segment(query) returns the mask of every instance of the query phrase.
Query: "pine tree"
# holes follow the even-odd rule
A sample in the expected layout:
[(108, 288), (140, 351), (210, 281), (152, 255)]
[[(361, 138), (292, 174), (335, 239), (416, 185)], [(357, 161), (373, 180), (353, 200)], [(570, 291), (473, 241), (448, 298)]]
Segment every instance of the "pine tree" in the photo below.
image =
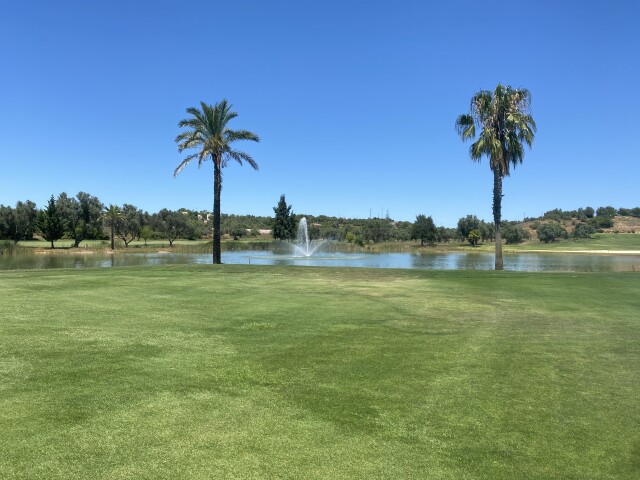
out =
[(296, 224), (294, 215), (292, 211), (292, 205), (287, 206), (286, 202), (285, 195), (281, 195), (280, 199), (277, 206), (273, 208), (275, 216), (272, 232), (273, 238), (280, 240), (290, 240), (294, 239), (296, 234), (295, 230)]
[(39, 212), (36, 221), (37, 227), (44, 239), (51, 242), (51, 248), (54, 249), (54, 242), (62, 237), (65, 232), (65, 223), (62, 216), (57, 207), (53, 194), (48, 203), (47, 207)]

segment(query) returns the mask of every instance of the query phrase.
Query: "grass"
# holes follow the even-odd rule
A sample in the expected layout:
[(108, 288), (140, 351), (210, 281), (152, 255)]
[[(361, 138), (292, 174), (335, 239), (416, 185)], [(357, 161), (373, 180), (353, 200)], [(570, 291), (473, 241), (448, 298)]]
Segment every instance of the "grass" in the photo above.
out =
[[(551, 253), (554, 251), (562, 252), (567, 251), (602, 250), (610, 251), (613, 253), (616, 251), (640, 251), (640, 234), (628, 234), (598, 233), (593, 235), (590, 239), (570, 240), (561, 239), (551, 243), (546, 244), (538, 240), (535, 237), (528, 241), (518, 244), (507, 244), (503, 242), (503, 249), (504, 253), (536, 250), (543, 250)], [(492, 242), (487, 242), (474, 247), (468, 245), (459, 245), (460, 250), (467, 251), (482, 251), (491, 252), (495, 251), (495, 244)]]
[[(591, 239), (577, 240), (564, 240), (547, 244), (537, 241), (531, 241), (514, 247), (521, 249), (561, 250), (624, 250), (640, 250), (640, 234), (623, 234), (603, 233), (601, 234), (594, 234)], [(511, 249), (513, 245), (505, 245), (505, 248)]]
[[(160, 249), (172, 249), (172, 251), (178, 251), (194, 253), (202, 253), (211, 252), (212, 244), (211, 240), (187, 240), (177, 239), (171, 248), (167, 239), (154, 239), (152, 240), (133, 240), (126, 248), (121, 240), (116, 242), (116, 251), (123, 253), (131, 252), (156, 251)], [(272, 247), (272, 239), (251, 238), (243, 240), (223, 240), (221, 244), (223, 250), (264, 250)], [(17, 243), (21, 249), (20, 253), (31, 253), (39, 249), (50, 250), (50, 242), (35, 239), (33, 240), (23, 240)], [(79, 249), (94, 249), (103, 250), (110, 249), (110, 240), (84, 240), (79, 245)], [(61, 253), (70, 249), (74, 246), (74, 241), (69, 239), (62, 239), (54, 242), (54, 246)]]
[(456, 271), (450, 272), (207, 265), (162, 267), (0, 272), (0, 471), (5, 479), (142, 478), (409, 478), (464, 479), (565, 478), (636, 479), (640, 473), (640, 276), (636, 274), (547, 274)]
[[(142, 240), (134, 240), (129, 244), (129, 248), (153, 247), (158, 248), (168, 247), (169, 243), (167, 240), (157, 239), (146, 241)], [(50, 242), (42, 240), (23, 240), (17, 243), (22, 247), (33, 248), (46, 249), (50, 248)], [(110, 240), (83, 240), (80, 244), (80, 248), (110, 248)], [(199, 246), (207, 243), (207, 240), (174, 240), (174, 246)], [(74, 243), (73, 239), (62, 239), (54, 242), (55, 248), (65, 249), (73, 247)], [(123, 249), (125, 248), (122, 241), (117, 241), (118, 248)]]

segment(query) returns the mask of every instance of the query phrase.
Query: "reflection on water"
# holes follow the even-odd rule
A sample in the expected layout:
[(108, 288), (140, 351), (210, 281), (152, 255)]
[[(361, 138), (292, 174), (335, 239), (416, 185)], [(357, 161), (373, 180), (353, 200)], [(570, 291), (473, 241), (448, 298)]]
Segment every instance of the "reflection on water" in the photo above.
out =
[[(331, 253), (308, 257), (295, 257), (263, 251), (227, 251), (222, 254), (222, 263), (235, 264), (318, 266), (451, 270), (492, 270), (494, 266), (494, 255), (490, 253), (468, 253), (464, 252), (446, 253)], [(24, 269), (77, 268), (166, 265), (175, 264), (211, 264), (211, 254), (165, 253), (142, 254), (138, 253), (119, 253), (110, 255), (96, 254), (60, 254), (0, 255), (0, 270)], [(523, 253), (521, 254), (505, 254), (504, 259), (505, 270), (522, 271), (608, 272), (617, 271), (640, 271), (640, 255), (598, 255)]]

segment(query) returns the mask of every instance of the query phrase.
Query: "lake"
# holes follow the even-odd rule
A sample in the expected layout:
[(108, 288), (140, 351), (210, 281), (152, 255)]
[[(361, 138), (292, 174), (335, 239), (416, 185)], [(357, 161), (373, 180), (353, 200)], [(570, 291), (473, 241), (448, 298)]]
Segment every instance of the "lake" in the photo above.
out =
[[(494, 253), (453, 252), (446, 253), (322, 253), (309, 257), (296, 257), (275, 254), (268, 251), (227, 251), (222, 254), (222, 263), (233, 264), (318, 266), (450, 270), (492, 270), (494, 266)], [(211, 254), (171, 253), (121, 253), (113, 254), (91, 253), (78, 254), (72, 253), (56, 253), (52, 254), (13, 255), (0, 255), (0, 270), (66, 268), (86, 268), (124, 266), (143, 266), (181, 264), (204, 264), (211, 263)], [(509, 253), (504, 255), (504, 269), (514, 271), (607, 272), (640, 270), (640, 255), (597, 255), (550, 253)]]

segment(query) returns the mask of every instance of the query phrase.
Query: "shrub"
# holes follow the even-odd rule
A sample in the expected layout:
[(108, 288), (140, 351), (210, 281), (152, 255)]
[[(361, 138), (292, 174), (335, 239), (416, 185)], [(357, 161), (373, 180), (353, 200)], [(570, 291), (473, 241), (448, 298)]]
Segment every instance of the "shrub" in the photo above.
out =
[(545, 243), (553, 242), (557, 239), (567, 237), (567, 232), (560, 224), (556, 223), (546, 223), (539, 226), (537, 230), (537, 236), (539, 240)]
[(592, 234), (596, 232), (596, 228), (592, 225), (585, 223), (581, 223), (577, 225), (572, 234), (573, 239), (577, 239), (590, 238)]
[(596, 216), (599, 217), (612, 217), (616, 215), (618, 210), (611, 206), (606, 206), (608, 207), (599, 207), (596, 211)]
[(529, 238), (529, 234), (525, 230), (518, 226), (510, 224), (507, 224), (502, 227), (502, 236), (507, 244), (515, 244), (520, 243)]
[(481, 239), (482, 237), (481, 232), (477, 229), (472, 229), (469, 233), (467, 238), (471, 245), (476, 246)]
[(631, 209), (621, 207), (621, 208), (618, 209), (618, 215), (623, 216), (631, 216)]
[(598, 229), (609, 228), (613, 227), (613, 220), (611, 217), (605, 216), (598, 216), (589, 220), (589, 224), (593, 226), (594, 228)]
[(14, 251), (16, 246), (15, 242), (14, 242), (10, 240), (0, 240), (0, 254), (10, 254)]

